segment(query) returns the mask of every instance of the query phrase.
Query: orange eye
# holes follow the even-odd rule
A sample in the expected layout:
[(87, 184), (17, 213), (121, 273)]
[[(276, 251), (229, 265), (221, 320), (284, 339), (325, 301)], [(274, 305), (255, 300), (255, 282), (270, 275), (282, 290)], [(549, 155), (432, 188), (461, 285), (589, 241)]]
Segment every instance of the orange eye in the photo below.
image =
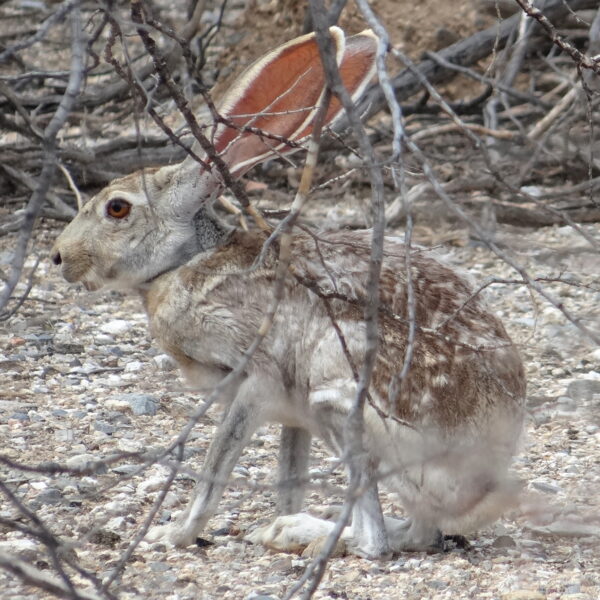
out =
[(107, 215), (115, 219), (122, 219), (129, 215), (131, 208), (131, 204), (123, 199), (116, 198), (109, 201), (106, 207)]

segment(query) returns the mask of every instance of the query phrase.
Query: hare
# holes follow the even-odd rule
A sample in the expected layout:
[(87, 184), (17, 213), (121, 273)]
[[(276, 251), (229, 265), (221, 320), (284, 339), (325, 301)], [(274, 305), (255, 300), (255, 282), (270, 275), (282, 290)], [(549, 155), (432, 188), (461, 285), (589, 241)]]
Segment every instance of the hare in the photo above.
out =
[[(463, 533), (499, 517), (516, 490), (507, 472), (522, 428), (525, 381), (521, 358), (499, 319), (489, 311), (480, 295), (465, 278), (425, 249), (407, 248), (396, 239), (387, 239), (380, 283), (379, 348), (364, 414), (365, 469), (370, 473), (353, 507), (351, 523), (342, 534), (348, 550), (371, 559), (401, 551), (440, 548), (441, 531)], [(58, 238), (51, 256), (68, 282), (81, 282), (89, 290), (111, 287), (138, 291), (147, 312), (152, 334), (193, 384), (210, 388), (234, 369), (254, 338), (270, 302), (278, 257), (274, 248), (262, 252), (266, 234), (227, 226), (211, 209), (211, 202), (223, 189), (222, 179), (210, 162), (202, 166), (188, 157), (180, 164), (138, 172), (115, 181), (89, 201)], [(268, 421), (282, 423), (279, 516), (272, 525), (255, 530), (248, 538), (282, 550), (297, 550), (330, 531), (334, 524), (300, 513), (312, 435), (319, 437), (339, 457), (344, 453), (348, 418), (358, 389), (357, 377), (366, 351), (363, 311), (368, 299), (366, 283), (370, 252), (369, 232), (342, 232), (315, 235), (294, 233), (292, 248), (292, 266), (271, 330), (240, 377), (225, 394), (228, 407), (208, 451), (202, 473), (186, 511), (178, 521), (149, 532), (153, 540), (162, 537), (182, 547), (193, 543), (216, 509), (232, 469), (256, 429)], [(305, 35), (275, 49), (252, 65), (223, 97), (219, 112), (230, 121), (213, 128), (213, 143), (234, 176), (240, 176), (262, 160), (297, 149), (279, 140), (298, 141), (308, 137), (325, 82), (314, 35)], [(340, 71), (350, 93), (357, 98), (372, 77), (378, 40), (369, 30), (345, 40), (342, 30), (332, 28)], [(376, 488), (381, 481), (396, 491), (408, 518), (400, 520), (383, 517)], [(412, 282), (416, 323), (410, 367), (405, 377), (398, 378), (409, 349), (408, 280)], [(337, 103), (328, 110), (327, 121), (332, 122), (342, 110)], [(256, 128), (283, 138), (256, 135)], [(410, 252), (410, 273), (406, 272), (406, 252)]]

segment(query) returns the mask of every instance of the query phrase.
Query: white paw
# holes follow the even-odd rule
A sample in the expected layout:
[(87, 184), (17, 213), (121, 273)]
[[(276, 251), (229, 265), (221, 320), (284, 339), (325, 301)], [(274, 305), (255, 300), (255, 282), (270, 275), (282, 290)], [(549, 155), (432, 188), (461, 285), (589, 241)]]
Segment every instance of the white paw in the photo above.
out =
[(287, 552), (300, 552), (315, 540), (325, 537), (330, 533), (334, 526), (333, 522), (323, 520), (304, 513), (296, 513), (298, 514), (280, 516), (267, 526), (257, 528), (244, 538), (254, 544), (261, 544), (275, 550)]
[(434, 524), (429, 524), (425, 522), (416, 521), (409, 518), (399, 520), (388, 517), (384, 517), (385, 524), (391, 549), (395, 552), (438, 552), (443, 550), (443, 535)]
[(150, 528), (146, 534), (144, 538), (146, 542), (152, 543), (159, 542), (170, 542), (170, 535), (171, 525), (157, 525)]
[(161, 542), (182, 548), (196, 544), (197, 535), (194, 531), (190, 532), (178, 521), (173, 522), (165, 525), (159, 525), (151, 527), (145, 536), (144, 540), (150, 543)]

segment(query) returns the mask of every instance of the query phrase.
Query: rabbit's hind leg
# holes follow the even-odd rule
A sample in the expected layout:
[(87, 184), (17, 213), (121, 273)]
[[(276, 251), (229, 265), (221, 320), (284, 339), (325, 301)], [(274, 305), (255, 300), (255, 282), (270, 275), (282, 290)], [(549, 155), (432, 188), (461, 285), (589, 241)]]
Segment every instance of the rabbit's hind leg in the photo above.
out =
[[(355, 476), (350, 478), (356, 485), (353, 491), (357, 494), (352, 509), (352, 524), (344, 529), (341, 540), (344, 551), (372, 560), (389, 556), (389, 547), (376, 484), (376, 465), (367, 454), (352, 457), (349, 469)], [(245, 538), (253, 543), (260, 543), (280, 551), (299, 551), (305, 549), (311, 556), (320, 553), (326, 538), (335, 526), (333, 522), (319, 519), (303, 513), (279, 516), (272, 524), (255, 530)], [(342, 398), (337, 385), (332, 385), (329, 389), (322, 385), (318, 391), (311, 394), (310, 402), (313, 420), (313, 432), (319, 435), (336, 454), (343, 454), (345, 447), (345, 434), (347, 430), (348, 408), (352, 405)]]
[(308, 430), (297, 427), (283, 426), (282, 430), (279, 461), (278, 506), (278, 515), (287, 515), (298, 513), (302, 508), (308, 477), (308, 466), (310, 455), (311, 435)]
[(354, 554), (369, 559), (377, 559), (386, 558), (391, 556), (389, 544), (376, 483), (367, 483), (355, 501), (352, 512), (352, 523), (348, 532), (344, 536), (347, 549)]
[[(257, 528), (246, 536), (246, 540), (256, 544), (261, 544), (277, 551), (290, 552), (303, 552), (303, 556), (318, 556), (335, 526), (335, 522), (317, 518), (306, 513), (297, 513), (278, 517), (269, 525)], [(355, 555), (372, 560), (390, 557), (386, 533), (375, 486), (373, 486), (358, 498), (352, 512), (352, 524), (343, 530), (336, 548), (336, 552)]]

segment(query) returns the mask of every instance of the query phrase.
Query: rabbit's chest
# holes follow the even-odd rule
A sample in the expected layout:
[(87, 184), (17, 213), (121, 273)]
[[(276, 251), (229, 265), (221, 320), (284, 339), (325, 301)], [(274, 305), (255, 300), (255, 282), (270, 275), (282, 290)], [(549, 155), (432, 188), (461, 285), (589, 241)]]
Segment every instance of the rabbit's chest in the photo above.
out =
[(208, 370), (215, 368), (220, 372), (224, 369), (230, 369), (235, 365), (241, 354), (251, 343), (259, 322), (259, 316), (244, 308), (234, 295), (223, 295), (215, 290), (205, 295), (201, 287), (194, 286), (190, 289), (181, 278), (168, 275), (147, 291), (144, 296), (144, 304), (148, 315), (150, 332), (158, 344), (176, 360), (188, 376), (199, 364), (201, 369)]

